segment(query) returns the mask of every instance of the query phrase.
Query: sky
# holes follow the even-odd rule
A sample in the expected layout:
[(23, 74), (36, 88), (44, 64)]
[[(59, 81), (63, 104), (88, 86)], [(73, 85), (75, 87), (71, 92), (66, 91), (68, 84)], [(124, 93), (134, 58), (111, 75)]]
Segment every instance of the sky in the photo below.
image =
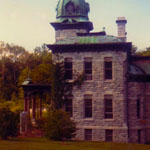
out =
[[(55, 43), (55, 33), (53, 28), (50, 24), (50, 22), (54, 22), (56, 19), (56, 6), (59, 0), (0, 0), (0, 41), (3, 41), (7, 43), (11, 43), (25, 47), (26, 50), (31, 51), (37, 46), (41, 46), (43, 43), (50, 44)], [(141, 50), (146, 48), (150, 46), (150, 0), (85, 0), (90, 4), (90, 8), (89, 19), (93, 22), (94, 28), (93, 32), (98, 32), (103, 30), (104, 26), (107, 34), (117, 36), (117, 28), (116, 21), (117, 17), (125, 16), (128, 22), (126, 26), (127, 36), (127, 41), (131, 42)]]

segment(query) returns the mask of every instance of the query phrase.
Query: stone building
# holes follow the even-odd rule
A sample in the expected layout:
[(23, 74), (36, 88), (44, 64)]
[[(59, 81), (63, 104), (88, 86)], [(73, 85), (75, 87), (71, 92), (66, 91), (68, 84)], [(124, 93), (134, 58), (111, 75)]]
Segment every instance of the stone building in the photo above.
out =
[(89, 20), (88, 16), (89, 10), (89, 4), (84, 1), (86, 0), (59, 0), (56, 11), (57, 11), (56, 21), (50, 24), (54, 27), (56, 34), (56, 43), (47, 46), (52, 50), (54, 61), (57, 55), (61, 56), (62, 61), (64, 61), (66, 72), (66, 78), (70, 83), (75, 79), (76, 75), (84, 73), (85, 77), (85, 81), (80, 88), (76, 87), (73, 88), (72, 95), (68, 99), (66, 106), (66, 111), (70, 112), (72, 119), (76, 122), (77, 128), (76, 139), (81, 140), (103, 141), (145, 143), (150, 142), (150, 74), (150, 57), (143, 57), (133, 56), (131, 53), (132, 43), (126, 41), (126, 33), (125, 26), (127, 22), (124, 17), (119, 17), (116, 22), (118, 27), (118, 36), (107, 35), (105, 31), (99, 32), (91, 32), (93, 25)]

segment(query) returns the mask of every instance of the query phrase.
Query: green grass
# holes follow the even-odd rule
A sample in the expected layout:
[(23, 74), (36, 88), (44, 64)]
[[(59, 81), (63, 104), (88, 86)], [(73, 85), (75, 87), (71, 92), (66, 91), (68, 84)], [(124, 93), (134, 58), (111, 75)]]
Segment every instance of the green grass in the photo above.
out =
[(10, 140), (8, 141), (0, 140), (0, 150), (150, 150), (150, 145), (134, 144), (113, 143), (93, 142), (60, 142), (50, 141), (44, 138), (19, 138), (17, 139)]

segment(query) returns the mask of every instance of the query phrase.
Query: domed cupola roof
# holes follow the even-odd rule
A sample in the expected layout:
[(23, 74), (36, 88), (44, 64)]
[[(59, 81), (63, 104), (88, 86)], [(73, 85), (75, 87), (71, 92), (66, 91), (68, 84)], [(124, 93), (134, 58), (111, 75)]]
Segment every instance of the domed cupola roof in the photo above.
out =
[(76, 22), (88, 21), (89, 19), (88, 20), (88, 15), (90, 8), (89, 9), (89, 4), (84, 1), (86, 0), (59, 0), (58, 2), (57, 9), (56, 7), (57, 14), (56, 19), (57, 17), (57, 22), (65, 22), (63, 23), (70, 21), (70, 23), (73, 22), (73, 23)]
[(92, 30), (93, 29), (93, 25), (92, 22), (89, 21), (88, 14), (90, 10), (89, 5), (89, 4), (84, 1), (86, 0), (59, 0), (57, 5), (56, 12), (57, 10), (56, 21), (51, 23), (51, 24), (55, 29), (55, 30), (72, 29), (82, 29), (87, 31), (88, 32)]

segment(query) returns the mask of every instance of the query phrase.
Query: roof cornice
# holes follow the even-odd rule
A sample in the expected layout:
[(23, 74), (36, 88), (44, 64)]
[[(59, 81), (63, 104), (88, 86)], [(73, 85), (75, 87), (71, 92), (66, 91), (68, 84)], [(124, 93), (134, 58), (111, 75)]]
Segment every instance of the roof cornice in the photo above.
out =
[(106, 43), (90, 44), (57, 44), (47, 45), (47, 47), (51, 50), (52, 50), (53, 53), (62, 53), (66, 52), (70, 53), (77, 52), (92, 52), (109, 51), (124, 51), (130, 53), (132, 45), (132, 43), (128, 42), (124, 42), (126, 43)]

